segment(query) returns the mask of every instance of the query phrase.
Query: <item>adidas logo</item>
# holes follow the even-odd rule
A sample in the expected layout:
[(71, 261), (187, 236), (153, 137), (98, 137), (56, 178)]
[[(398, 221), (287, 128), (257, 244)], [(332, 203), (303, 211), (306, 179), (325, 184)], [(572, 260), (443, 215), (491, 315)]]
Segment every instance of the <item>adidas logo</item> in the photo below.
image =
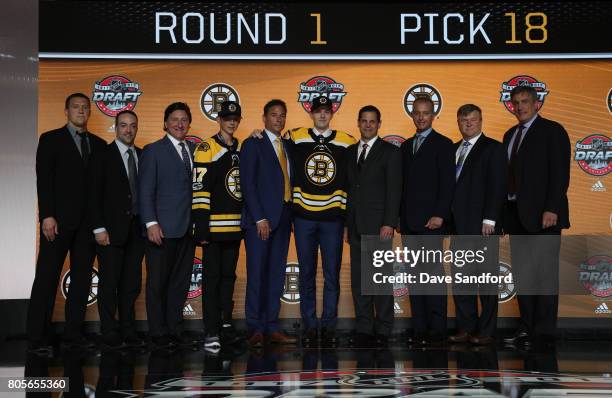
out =
[(592, 186), (591, 191), (594, 192), (604, 192), (607, 190), (601, 181), (602, 180), (597, 180)]
[(394, 303), (394, 313), (397, 314), (402, 314), (403, 312), (403, 311), (400, 306), (399, 303), (395, 302)]
[(605, 302), (604, 302), (595, 308), (595, 314), (612, 314), (612, 309), (611, 311)]
[(183, 309), (183, 315), (186, 316), (194, 316), (196, 315), (195, 311), (192, 306), (192, 305), (188, 303), (185, 306)]

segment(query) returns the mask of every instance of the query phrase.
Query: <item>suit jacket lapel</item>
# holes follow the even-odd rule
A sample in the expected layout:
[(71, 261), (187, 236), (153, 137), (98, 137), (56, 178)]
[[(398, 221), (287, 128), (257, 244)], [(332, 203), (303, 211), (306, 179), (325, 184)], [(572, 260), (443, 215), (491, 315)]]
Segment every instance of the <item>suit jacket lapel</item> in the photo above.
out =
[(113, 164), (117, 164), (121, 171), (121, 175), (125, 178), (123, 178), (128, 184), (129, 186), (129, 177), (128, 177), (120, 150), (116, 143), (117, 142), (114, 142), (111, 144), (113, 148), (111, 152), (114, 159), (112, 160)]
[(169, 136), (164, 136), (165, 147), (169, 153), (170, 157), (175, 159), (180, 164), (181, 168), (185, 168), (183, 161), (183, 160), (178, 153), (172, 142), (168, 137)]
[(461, 180), (464, 175), (469, 168), (472, 167), (473, 159), (477, 158), (482, 150), (484, 146), (485, 135), (483, 133), (474, 146), (465, 159), (461, 170), (461, 174), (459, 176), (458, 181)]
[(70, 148), (70, 152), (75, 156), (82, 160), (83, 160), (82, 156), (74, 140), (70, 131), (66, 125), (64, 128), (66, 145)]
[(374, 143), (366, 157), (364, 163), (362, 167), (362, 171), (366, 169), (368, 165), (372, 163), (376, 158), (379, 154), (382, 148), (382, 141), (381, 143), (382, 138), (378, 137), (378, 138)]

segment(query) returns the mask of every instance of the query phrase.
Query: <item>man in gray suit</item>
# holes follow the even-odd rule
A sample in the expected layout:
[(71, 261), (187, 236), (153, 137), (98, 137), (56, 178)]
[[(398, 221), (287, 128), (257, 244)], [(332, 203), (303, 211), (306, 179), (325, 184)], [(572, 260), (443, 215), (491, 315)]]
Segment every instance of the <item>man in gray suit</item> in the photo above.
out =
[(166, 133), (163, 138), (144, 147), (139, 165), (139, 206), (142, 224), (145, 224), (148, 241), (145, 253), (147, 269), (146, 296), (146, 304), (149, 329), (153, 344), (159, 347), (175, 345), (197, 343), (191, 338), (180, 334), (182, 319), (182, 311), (188, 290), (192, 271), (195, 248), (190, 232), (193, 157), (194, 145), (185, 139), (192, 119), (188, 104), (177, 102), (167, 106), (164, 115), (164, 129)]
[[(394, 232), (394, 228), (398, 226), (400, 201), (402, 190), (401, 167), (401, 152), (399, 148), (379, 138), (377, 134), (382, 122), (380, 111), (371, 104), (360, 109), (358, 117), (358, 125), (361, 135), (359, 142), (349, 146), (347, 160), (347, 191), (348, 197), (346, 226), (350, 245), (351, 283), (356, 319), (356, 334), (353, 341), (356, 346), (367, 347), (373, 344), (385, 347), (393, 327), (394, 310), (392, 285), (376, 286), (377, 295), (370, 295), (362, 291), (361, 278), (367, 274), (362, 272), (362, 266), (373, 270), (371, 263), (361, 263), (362, 247), (362, 237), (376, 237), (373, 245), (368, 244), (368, 253), (372, 247), (390, 249)], [(383, 273), (390, 274), (392, 270), (384, 269)]]

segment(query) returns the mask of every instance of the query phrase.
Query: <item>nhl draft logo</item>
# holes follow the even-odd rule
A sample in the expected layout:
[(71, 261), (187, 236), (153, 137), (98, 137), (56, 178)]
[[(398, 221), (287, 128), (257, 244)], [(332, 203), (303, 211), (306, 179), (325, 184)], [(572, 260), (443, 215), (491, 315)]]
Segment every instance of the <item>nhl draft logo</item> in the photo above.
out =
[(536, 90), (538, 98), (536, 102), (536, 109), (538, 110), (543, 106), (545, 98), (549, 93), (546, 88), (546, 84), (537, 80), (531, 76), (525, 75), (520, 75), (512, 78), (506, 82), (502, 82), (502, 88), (500, 100), (508, 111), (514, 115), (514, 107), (511, 101), (510, 95), (512, 90), (513, 89), (518, 86), (531, 86)]
[(404, 97), (404, 109), (407, 115), (411, 117), (413, 109), (413, 105), (415, 100), (420, 97), (428, 97), (433, 101), (434, 105), (434, 114), (437, 116), (440, 112), (442, 108), (442, 97), (439, 91), (432, 85), (425, 83), (421, 83), (414, 85), (407, 90)]
[[(97, 302), (98, 286), (99, 277), (98, 270), (94, 267), (92, 270), (90, 287), (90, 291), (88, 296), (87, 307)], [(61, 288), (62, 294), (65, 300), (68, 294), (71, 281), (70, 274), (70, 269), (64, 275), (62, 279)]]
[(239, 167), (232, 167), (228, 172), (226, 176), (226, 188), (228, 193), (237, 200), (242, 200), (242, 196), (240, 186), (240, 182)]
[(94, 84), (94, 90), (92, 94), (92, 100), (101, 112), (110, 117), (114, 117), (120, 112), (126, 110), (133, 110), (137, 103), (138, 98), (142, 93), (139, 88), (139, 84), (131, 81), (126, 77), (118, 75), (111, 75), (99, 81)]
[(504, 282), (504, 277), (512, 274), (512, 270), (510, 264), (499, 261), (499, 274), (501, 282), (499, 284), (498, 303), (503, 303), (507, 302), (511, 300), (516, 296), (517, 290), (515, 283), (508, 283)]
[(194, 257), (193, 265), (190, 283), (189, 288), (187, 295), (187, 299), (194, 299), (200, 297), (202, 294), (203, 289), (202, 288), (202, 280), (203, 276), (202, 267), (202, 261), (200, 258)]
[(323, 96), (328, 98), (332, 103), (332, 112), (336, 113), (340, 107), (343, 99), (347, 93), (345, 90), (344, 84), (338, 82), (331, 78), (324, 76), (315, 76), (300, 84), (300, 91), (298, 94), (298, 101), (306, 112), (310, 113), (311, 109), (311, 103), (315, 98)]
[(203, 142), (203, 139), (198, 136), (194, 135), (187, 135), (185, 138), (186, 141), (189, 141), (195, 144), (199, 144)]
[(589, 291), (594, 296), (603, 299), (608, 298), (612, 296), (612, 257), (605, 255), (596, 255), (591, 257), (579, 265), (579, 280), (585, 289)]
[(300, 302), (299, 285), (299, 264), (295, 262), (290, 262), (286, 264), (285, 282), (284, 285), (283, 293), (281, 297), (281, 302), (289, 304), (296, 304)]
[(604, 176), (612, 171), (612, 140), (603, 134), (594, 134), (586, 137), (576, 143), (575, 148), (575, 154), (574, 159), (582, 170), (591, 175), (596, 176)]
[(336, 167), (334, 159), (327, 153), (323, 152), (315, 152), (307, 158), (305, 165), (306, 174), (313, 184), (320, 186), (327, 185), (334, 180), (336, 173)]
[[(393, 295), (396, 299), (400, 299), (408, 295), (408, 287), (406, 283), (401, 283), (397, 282), (393, 284)], [(397, 262), (393, 264), (393, 271), (394, 275), (401, 277), (405, 272), (405, 264)]]
[(226, 101), (232, 101), (240, 103), (240, 99), (237, 90), (228, 84), (224, 83), (214, 83), (205, 88), (201, 95), (200, 102), (201, 111), (210, 121), (216, 121), (217, 115), (221, 108), (221, 104)]
[(398, 147), (401, 147), (402, 144), (405, 140), (405, 138), (399, 135), (389, 135), (382, 137), (384, 141), (386, 141)]

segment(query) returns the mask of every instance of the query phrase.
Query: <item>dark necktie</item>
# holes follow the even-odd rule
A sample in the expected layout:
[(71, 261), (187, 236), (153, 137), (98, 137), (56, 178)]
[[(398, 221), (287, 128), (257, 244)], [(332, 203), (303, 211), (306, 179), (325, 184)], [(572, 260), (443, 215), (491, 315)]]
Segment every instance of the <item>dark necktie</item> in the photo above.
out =
[(467, 141), (464, 141), (462, 145), (456, 165), (456, 179), (457, 181), (459, 177), (467, 154), (468, 149), (471, 144)]
[(418, 151), (422, 143), (425, 138), (424, 135), (417, 133), (415, 136), (413, 144), (413, 154), (416, 154)]
[(134, 154), (133, 149), (128, 149), (128, 176), (131, 194), (132, 204), (132, 214), (138, 214), (138, 202), (137, 179), (138, 177), (136, 163)]
[(359, 170), (362, 168), (363, 164), (365, 161), (366, 154), (368, 146), (368, 144), (364, 143), (362, 147), (362, 150), (358, 159), (357, 165)]
[(183, 162), (186, 170), (189, 176), (192, 173), (190, 159), (186, 146), (184, 142), (178, 143), (181, 147), (181, 154)]
[(81, 133), (77, 132), (77, 134), (80, 138), (80, 142), (81, 154), (83, 160), (86, 165), (87, 163), (90, 155), (89, 148), (87, 140), (87, 132), (83, 132)]
[(515, 135), (513, 144), (511, 148), (511, 152), (510, 157), (508, 171), (508, 195), (516, 195), (516, 157), (522, 136), (525, 126), (520, 124)]

